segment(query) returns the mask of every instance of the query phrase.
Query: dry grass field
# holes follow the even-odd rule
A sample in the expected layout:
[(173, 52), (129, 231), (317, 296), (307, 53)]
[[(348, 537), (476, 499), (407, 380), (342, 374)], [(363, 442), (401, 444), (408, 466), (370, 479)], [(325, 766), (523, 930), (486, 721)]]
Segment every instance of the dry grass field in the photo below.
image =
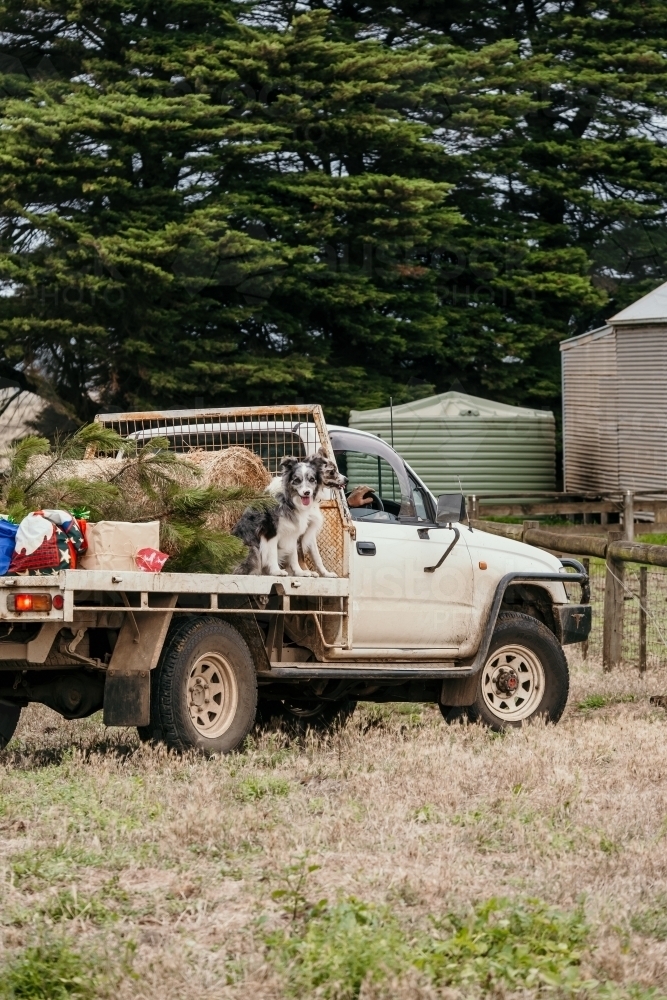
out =
[(559, 726), (534, 725), (499, 737), (477, 726), (447, 726), (432, 706), (360, 706), (347, 729), (323, 739), (309, 735), (298, 741), (279, 731), (255, 732), (238, 754), (209, 761), (140, 746), (133, 731), (105, 730), (99, 717), (70, 724), (40, 706), (26, 710), (17, 736), (0, 756), (1, 902), (0, 996), (34, 1000), (111, 997), (121, 1000), (279, 1000), (284, 997), (376, 1000), (487, 997), (667, 997), (667, 714), (649, 704), (649, 694), (667, 692), (667, 670), (652, 670), (644, 681), (630, 670), (603, 677), (599, 663), (582, 664), (573, 654), (570, 707)]

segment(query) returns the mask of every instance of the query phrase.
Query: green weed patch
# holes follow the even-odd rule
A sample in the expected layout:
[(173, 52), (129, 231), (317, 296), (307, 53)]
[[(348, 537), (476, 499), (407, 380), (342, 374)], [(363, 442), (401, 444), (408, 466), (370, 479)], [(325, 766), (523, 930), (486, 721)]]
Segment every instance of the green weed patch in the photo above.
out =
[(549, 988), (570, 994), (591, 984), (583, 983), (580, 971), (581, 954), (587, 938), (587, 928), (581, 912), (565, 913), (532, 899), (520, 904), (494, 898), (464, 916), (452, 914), (432, 920), (430, 928), (411, 933), (404, 929), (390, 910), (350, 898), (332, 905), (322, 901), (301, 920), (293, 921), (290, 927), (265, 937), (270, 958), (284, 972), (290, 996), (318, 995), (329, 1000), (355, 1000), (365, 980), (380, 981), (415, 970), (435, 985), (488, 990)]
[(83, 848), (73, 848), (60, 845), (53, 848), (30, 849), (13, 856), (11, 864), (12, 874), (18, 882), (42, 883), (51, 884), (70, 880), (78, 867), (95, 867), (103, 865), (106, 859), (102, 853), (89, 851)]
[(577, 704), (577, 708), (582, 711), (587, 711), (600, 709), (615, 704), (632, 703), (636, 701), (636, 696), (632, 694), (606, 696), (601, 694), (594, 694), (585, 698)]
[(290, 784), (288, 780), (274, 777), (251, 776), (241, 781), (236, 788), (234, 794), (237, 799), (246, 802), (255, 801), (267, 796), (285, 796), (289, 794)]
[(53, 941), (26, 948), (0, 971), (0, 999), (5, 1000), (91, 1000), (98, 996), (96, 977), (81, 956), (64, 941)]
[(667, 897), (662, 893), (652, 905), (633, 914), (630, 920), (630, 926), (637, 933), (645, 937), (650, 937), (661, 942), (667, 940)]

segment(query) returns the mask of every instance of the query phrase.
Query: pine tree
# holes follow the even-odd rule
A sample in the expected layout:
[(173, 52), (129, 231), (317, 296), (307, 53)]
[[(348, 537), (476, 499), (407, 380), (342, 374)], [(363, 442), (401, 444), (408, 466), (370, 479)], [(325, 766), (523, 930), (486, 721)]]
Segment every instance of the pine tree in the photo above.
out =
[(380, 403), (415, 357), (426, 357), (439, 348), (446, 322), (438, 309), (435, 273), (422, 276), (409, 259), (412, 246), (428, 247), (461, 222), (447, 203), (448, 185), (424, 176), (430, 159), (443, 155), (428, 139), (429, 128), (407, 116), (432, 68), (420, 51), (388, 54), (377, 42), (338, 38), (325, 11), (298, 18), (281, 32), (243, 25), (227, 5), (196, 2), (160, 5), (100, 3), (80, 8), (38, 2), (31, 8), (7, 7), (0, 27), (16, 39), (14, 72), (5, 73), (4, 130), (0, 135), (4, 229), (2, 275), (17, 291), (0, 302), (0, 334), (7, 359), (45, 371), (82, 418), (101, 406), (146, 407), (193, 403), (198, 395), (215, 402), (265, 403), (307, 396), (325, 403), (329, 414), (344, 420), (350, 406)]
[(458, 378), (467, 390), (511, 402), (553, 405), (559, 400), (559, 340), (589, 327), (662, 278), (665, 144), (659, 129), (667, 81), (662, 6), (657, 0), (504, 4), (480, 0), (449, 4), (404, 0), (388, 8), (375, 0), (316, 3), (303, 15), (277, 0), (244, 5), (206, 2), (68, 4), (34, 0), (4, 5), (0, 18), (5, 43), (0, 151), (3, 236), (0, 272), (8, 293), (0, 297), (0, 359), (46, 380), (83, 420), (97, 409), (184, 405), (285, 402), (300, 398), (323, 402), (329, 419), (346, 420), (348, 410), (446, 389)]
[(389, 6), (376, 0), (332, 0), (326, 5), (347, 37), (371, 33), (389, 49), (427, 43), (433, 59), (442, 67), (441, 85), (434, 84), (431, 103), (415, 110), (418, 120), (439, 122), (441, 139), (451, 154), (429, 177), (455, 183), (449, 199), (470, 225), (445, 254), (440, 300), (450, 328), (442, 353), (419, 371), (444, 387), (454, 371), (469, 389), (510, 402), (526, 400), (558, 406), (560, 391), (559, 340), (595, 326), (667, 278), (667, 246), (663, 233), (667, 203), (665, 113), (667, 98), (667, 39), (664, 4), (657, 0), (568, 0), (506, 4), (483, 0), (443, 3), (432, 0), (402, 0)]

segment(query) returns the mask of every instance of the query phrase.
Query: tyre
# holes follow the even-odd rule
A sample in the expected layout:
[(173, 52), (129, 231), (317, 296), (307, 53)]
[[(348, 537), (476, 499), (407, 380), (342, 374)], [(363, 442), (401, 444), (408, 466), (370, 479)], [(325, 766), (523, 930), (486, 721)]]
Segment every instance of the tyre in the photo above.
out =
[(315, 697), (286, 700), (273, 700), (263, 699), (259, 701), (256, 721), (259, 726), (266, 726), (274, 719), (278, 719), (286, 728), (296, 734), (303, 734), (310, 728), (322, 733), (342, 728), (346, 725), (356, 708), (357, 702), (349, 698), (334, 702), (321, 701)]
[(499, 614), (484, 668), (480, 671), (476, 699), (468, 711), (468, 717), (473, 721), (481, 720), (496, 732), (511, 727), (519, 727), (530, 720), (539, 717), (551, 722), (558, 722), (565, 708), (569, 690), (569, 671), (564, 653), (554, 634), (542, 623), (535, 618), (519, 613), (508, 612)]
[(21, 707), (5, 702), (0, 701), (0, 750), (5, 748), (13, 736), (17, 727), (21, 712)]
[(257, 686), (255, 666), (247, 645), (237, 630), (227, 623), (211, 617), (200, 617), (187, 619), (169, 635), (158, 666), (151, 680), (151, 725), (139, 729), (140, 738), (147, 740), (161, 740), (175, 750), (195, 749), (207, 755), (230, 752), (240, 744), (254, 724), (257, 704)]

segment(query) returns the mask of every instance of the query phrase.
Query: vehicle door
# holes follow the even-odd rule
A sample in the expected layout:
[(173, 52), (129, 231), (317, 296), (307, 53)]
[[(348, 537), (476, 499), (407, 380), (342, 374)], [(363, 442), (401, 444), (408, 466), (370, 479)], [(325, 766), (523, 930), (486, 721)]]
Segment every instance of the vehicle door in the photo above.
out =
[(435, 526), (435, 513), (430, 496), (411, 481), (403, 462), (391, 448), (379, 439), (349, 431), (331, 430), (331, 438), (339, 469), (349, 480), (346, 489), (348, 496), (356, 487), (364, 485), (373, 489), (373, 507), (349, 508), (357, 531), (351, 554), (351, 608), (354, 648), (437, 648), (449, 652), (456, 651), (469, 635), (473, 592), (472, 565), (463, 530), (459, 527), (459, 538), (441, 566), (433, 572), (424, 572), (439, 561), (456, 536), (454, 530)]

